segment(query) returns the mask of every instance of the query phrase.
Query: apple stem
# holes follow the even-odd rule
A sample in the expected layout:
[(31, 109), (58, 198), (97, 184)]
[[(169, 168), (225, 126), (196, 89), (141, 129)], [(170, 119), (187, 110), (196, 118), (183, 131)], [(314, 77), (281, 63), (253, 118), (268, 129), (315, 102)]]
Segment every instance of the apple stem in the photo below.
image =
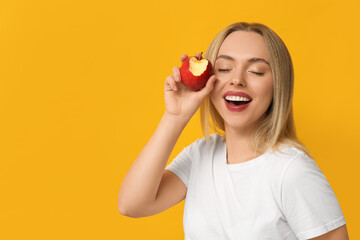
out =
[(203, 51), (202, 53), (201, 51), (199, 58), (200, 61), (202, 58)]

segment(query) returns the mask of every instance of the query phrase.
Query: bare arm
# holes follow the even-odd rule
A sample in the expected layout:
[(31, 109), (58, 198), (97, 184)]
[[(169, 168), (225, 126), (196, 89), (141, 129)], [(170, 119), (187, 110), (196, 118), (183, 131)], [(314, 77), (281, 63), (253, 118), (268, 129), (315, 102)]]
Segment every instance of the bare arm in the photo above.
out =
[(167, 161), (180, 135), (186, 124), (186, 122), (182, 122), (170, 117), (171, 116), (164, 115), (161, 120), (159, 125), (155, 132), (136, 160), (131, 167), (123, 181), (120, 191), (119, 200), (119, 210), (121, 214), (129, 216), (138, 217), (152, 214), (145, 214), (145, 212), (152, 210), (147, 210), (148, 207), (154, 204)]
[[(183, 182), (173, 173), (165, 169), (166, 164), (171, 153), (181, 133), (204, 99), (211, 91), (215, 80), (215, 75), (210, 77), (206, 87), (199, 91), (193, 91), (185, 87), (180, 80), (179, 68), (175, 67), (173, 70), (174, 77), (170, 76), (167, 77), (164, 90), (165, 94), (165, 103), (166, 109), (156, 130), (129, 170), (122, 183), (118, 200), (118, 207), (121, 214), (132, 217), (142, 217), (156, 214), (174, 205), (184, 199), (186, 192), (186, 188)], [(183, 55), (180, 60), (184, 61), (187, 56)]]
[(311, 240), (349, 240), (348, 232), (347, 231), (346, 224), (338, 228), (320, 236), (319, 237), (311, 238)]

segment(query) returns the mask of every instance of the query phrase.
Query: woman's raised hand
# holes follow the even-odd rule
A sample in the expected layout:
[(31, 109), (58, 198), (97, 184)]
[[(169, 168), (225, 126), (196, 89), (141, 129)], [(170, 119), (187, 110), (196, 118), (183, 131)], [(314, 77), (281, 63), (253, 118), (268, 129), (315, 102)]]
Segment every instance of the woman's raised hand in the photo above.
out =
[[(165, 114), (169, 116), (178, 118), (180, 120), (189, 121), (198, 109), (205, 98), (212, 90), (216, 79), (215, 75), (212, 75), (207, 82), (206, 86), (202, 89), (198, 91), (194, 91), (188, 88), (182, 83), (180, 73), (180, 67), (174, 67), (172, 71), (173, 75), (166, 78), (164, 90), (165, 100), (165, 108), (166, 106)], [(181, 55), (181, 64), (189, 56), (185, 55)], [(199, 58), (201, 54), (197, 53), (195, 57)]]

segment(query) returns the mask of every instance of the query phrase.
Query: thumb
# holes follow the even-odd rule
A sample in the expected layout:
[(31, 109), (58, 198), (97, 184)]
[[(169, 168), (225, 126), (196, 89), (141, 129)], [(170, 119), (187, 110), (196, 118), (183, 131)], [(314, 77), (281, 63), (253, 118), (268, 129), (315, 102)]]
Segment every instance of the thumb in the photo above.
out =
[(204, 88), (200, 90), (201, 95), (203, 95), (203, 97), (207, 96), (213, 89), (215, 84), (216, 78), (215, 74), (214, 76), (213, 74), (208, 80)]

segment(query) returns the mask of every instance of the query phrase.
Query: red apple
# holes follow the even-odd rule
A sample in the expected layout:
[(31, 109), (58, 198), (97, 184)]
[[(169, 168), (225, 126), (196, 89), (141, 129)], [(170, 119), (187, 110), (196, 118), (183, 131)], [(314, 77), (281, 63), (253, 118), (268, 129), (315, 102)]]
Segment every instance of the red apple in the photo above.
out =
[(180, 71), (181, 79), (185, 86), (195, 91), (197, 91), (203, 88), (212, 74), (213, 69), (210, 61), (206, 59), (202, 59), (201, 52), (199, 59), (193, 56), (192, 57), (188, 57), (182, 64)]

